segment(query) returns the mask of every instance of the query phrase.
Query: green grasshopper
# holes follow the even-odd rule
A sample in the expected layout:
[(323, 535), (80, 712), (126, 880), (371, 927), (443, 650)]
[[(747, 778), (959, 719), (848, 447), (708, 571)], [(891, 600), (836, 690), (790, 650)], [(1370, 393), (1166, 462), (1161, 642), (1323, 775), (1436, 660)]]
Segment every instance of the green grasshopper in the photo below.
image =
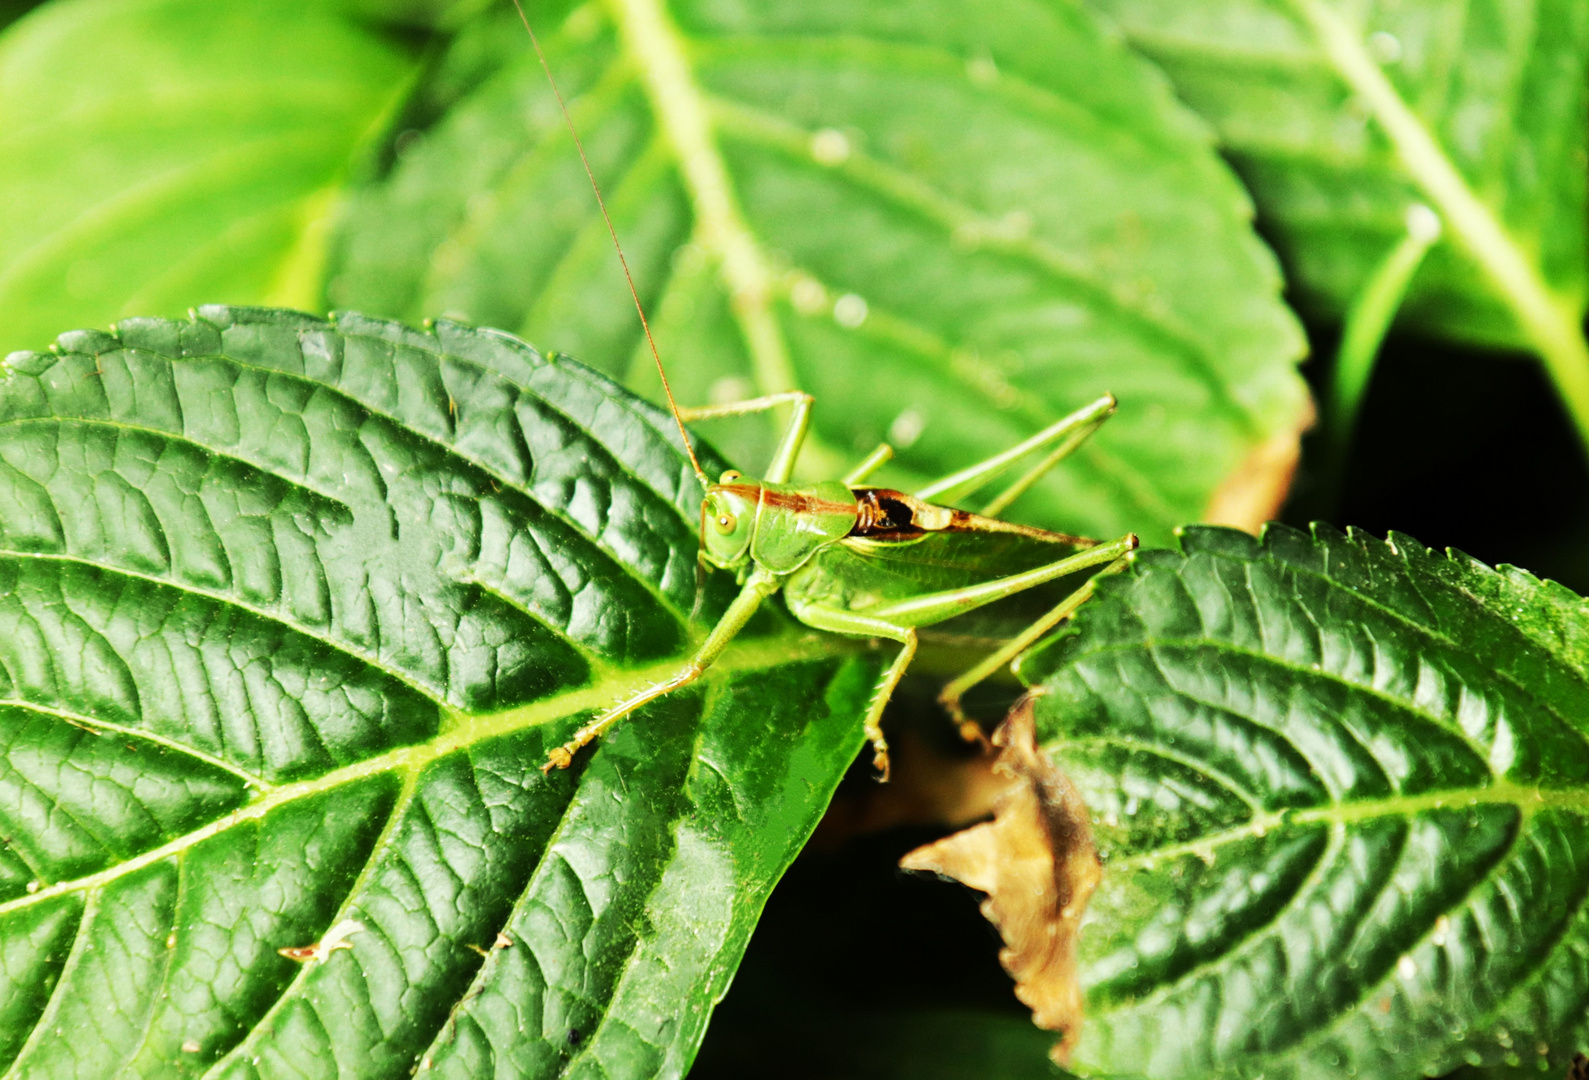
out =
[[(899, 642), (902, 648), (882, 674), (868, 704), (863, 725), (883, 780), (888, 776), (887, 744), (880, 726), (883, 710), (917, 650), (918, 630), (1091, 566), (1118, 566), (1138, 544), (1134, 534), (1106, 543), (1005, 522), (995, 516), (1088, 437), (1116, 408), (1108, 394), (1008, 450), (943, 479), (916, 494), (863, 485), (865, 480), (893, 456), (883, 444), (840, 480), (805, 484), (789, 483), (809, 428), (813, 397), (795, 390), (727, 405), (682, 409), (677, 405), (604, 200), (552, 72), (519, 0), (513, 1), (558, 102), (606, 222), (683, 443), (703, 491), (700, 556), (704, 563), (737, 573), (743, 588), (692, 656), (675, 674), (609, 708), (550, 753), (542, 771), (568, 767), (579, 750), (643, 705), (697, 681), (745, 626), (763, 601), (782, 589), (789, 612), (804, 625), (834, 633)], [(793, 415), (763, 479), (754, 481), (730, 470), (714, 484), (702, 470), (685, 427), (686, 421), (741, 415), (792, 405)], [(1011, 661), (1076, 609), (1092, 592), (1090, 580), (1044, 616), (943, 689), (940, 699), (968, 738), (981, 738), (981, 730), (960, 711), (963, 692)], [(985, 541), (999, 535), (1081, 550), (1019, 573), (987, 577), (992, 558)], [(1047, 455), (978, 514), (928, 501), (969, 496), (1024, 456), (1046, 448)], [(948, 551), (948, 538), (983, 538), (981, 549)]]
[[(840, 481), (788, 483), (808, 429), (813, 397), (798, 391), (726, 405), (691, 409), (671, 405), (682, 434), (684, 421), (739, 415), (792, 403), (795, 413), (763, 480), (750, 480), (731, 470), (713, 484), (702, 471), (685, 434), (685, 445), (704, 491), (701, 513), (701, 557), (707, 564), (737, 573), (744, 586), (692, 657), (674, 675), (608, 709), (551, 754), (544, 770), (568, 766), (577, 751), (636, 709), (700, 678), (767, 598), (782, 589), (789, 612), (801, 623), (824, 631), (899, 642), (902, 648), (878, 681), (865, 713), (864, 728), (883, 779), (888, 777), (887, 743), (879, 725), (883, 710), (917, 650), (917, 630), (1090, 567), (1119, 563), (1138, 543), (1134, 534), (1106, 543), (1024, 526), (926, 501), (930, 498), (969, 495), (1026, 454), (1051, 447), (1046, 457), (988, 505), (995, 514), (1063, 458), (1113, 412), (1116, 401), (1108, 394), (1007, 451), (935, 483), (916, 495), (862, 484), (893, 455), (884, 443)], [(936, 588), (946, 576), (985, 575), (988, 557), (941, 550), (947, 537), (989, 537), (999, 534), (1081, 550), (1025, 571), (949, 588)], [(1091, 593), (1091, 579), (1043, 617), (945, 688), (940, 698), (968, 738), (980, 738), (980, 729), (959, 710), (962, 693), (1013, 659), (1074, 610)]]

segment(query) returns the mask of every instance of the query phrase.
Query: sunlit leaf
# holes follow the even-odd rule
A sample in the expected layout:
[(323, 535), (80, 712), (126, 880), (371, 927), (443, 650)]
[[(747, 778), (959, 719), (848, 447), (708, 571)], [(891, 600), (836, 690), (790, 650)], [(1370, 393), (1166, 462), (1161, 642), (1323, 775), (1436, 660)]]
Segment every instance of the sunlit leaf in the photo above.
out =
[[(1293, 367), (1303, 342), (1278, 293), (1274, 262), (1250, 229), (1248, 199), (1159, 77), (1068, 2), (1038, 0), (723, 4), (638, 0), (547, 19), (539, 30), (607, 200), (682, 399), (699, 404), (797, 385), (818, 395), (815, 429), (829, 452), (808, 455), (808, 469), (830, 474), (886, 438), (903, 450), (895, 481), (942, 474), (999, 450), (1106, 391), (1117, 393), (1124, 407), (1095, 442), (1019, 505), (1025, 517), (1102, 536), (1133, 529), (1155, 537), (1204, 514), (1222, 483), (1277, 437), (1294, 445), (1305, 394)], [(507, 12), (468, 27), (420, 97), (451, 104), (433, 121), (397, 135), (393, 168), (359, 196), (340, 236), (329, 283), (331, 302), (413, 319), (440, 312), (524, 330), (654, 394), (657, 382), (622, 275), (570, 137), (521, 26)], [(765, 461), (771, 427), (759, 419), (714, 429), (744, 465)]]
[(327, 219), (360, 149), (374, 135), (412, 77), (413, 59), (391, 39), (351, 22), (325, 4), (280, 0), (225, 4), (204, 0), (64, 0), (48, 4), (0, 36), (0, 278), (0, 352), (44, 346), (63, 326), (104, 325), (126, 315), (180, 315), (196, 304), (220, 300), (312, 306), (320, 302)]
[[(141, 320), (62, 337), (55, 352), (13, 354), (0, 388), (0, 1065), (23, 1077), (407, 1077), (419, 1066), (441, 1076), (682, 1076), (771, 888), (810, 832), (861, 740), (858, 717), (876, 672), (839, 638), (806, 634), (773, 617), (735, 643), (701, 683), (636, 715), (565, 772), (541, 773), (547, 752), (597, 709), (676, 668), (698, 634), (695, 523), (700, 495), (668, 417), (564, 357), (544, 357), (512, 337), (442, 323), (425, 332), (351, 315), (330, 323), (279, 310), (207, 308), (192, 322)], [(717, 574), (701, 606), (701, 619), (720, 610), (734, 583)]]

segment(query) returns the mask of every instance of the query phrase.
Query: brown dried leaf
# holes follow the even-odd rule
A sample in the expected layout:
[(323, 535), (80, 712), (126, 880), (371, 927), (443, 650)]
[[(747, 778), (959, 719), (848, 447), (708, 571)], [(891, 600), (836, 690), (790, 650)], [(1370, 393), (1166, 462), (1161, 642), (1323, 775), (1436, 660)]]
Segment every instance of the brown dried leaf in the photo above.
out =
[(1037, 1026), (1062, 1034), (1051, 1055), (1063, 1065), (1079, 1035), (1084, 1004), (1077, 973), (1077, 943), (1082, 914), (1102, 872), (1091, 838), (1086, 808), (1072, 785), (1036, 745), (1032, 695), (1028, 695), (1012, 709), (992, 738), (1002, 750), (994, 767), (1009, 782), (995, 801), (994, 818), (913, 851), (900, 860), (904, 869), (936, 872), (988, 894), (980, 909), (1004, 938), (1000, 961), (1016, 982), (1016, 996), (1031, 1009)]
[(1213, 493), (1202, 517), (1204, 523), (1226, 525), (1256, 534), (1265, 522), (1276, 519), (1284, 503), (1300, 459), (1302, 435), (1315, 424), (1316, 414), (1311, 398), (1306, 398), (1291, 431), (1283, 431), (1253, 449), (1242, 462)]

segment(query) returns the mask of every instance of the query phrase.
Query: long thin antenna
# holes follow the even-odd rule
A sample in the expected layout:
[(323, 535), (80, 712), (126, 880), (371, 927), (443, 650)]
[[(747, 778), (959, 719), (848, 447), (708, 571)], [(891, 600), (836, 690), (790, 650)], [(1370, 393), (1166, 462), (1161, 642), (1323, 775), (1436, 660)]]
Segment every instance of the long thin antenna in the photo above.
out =
[(592, 188), (602, 216), (613, 243), (670, 407), (694, 471), (704, 489), (711, 484), (696, 456), (683, 422), (658, 350), (612, 220), (565, 101), (557, 85), (546, 57), (529, 21), (521, 0), (512, 1), (549, 82)]

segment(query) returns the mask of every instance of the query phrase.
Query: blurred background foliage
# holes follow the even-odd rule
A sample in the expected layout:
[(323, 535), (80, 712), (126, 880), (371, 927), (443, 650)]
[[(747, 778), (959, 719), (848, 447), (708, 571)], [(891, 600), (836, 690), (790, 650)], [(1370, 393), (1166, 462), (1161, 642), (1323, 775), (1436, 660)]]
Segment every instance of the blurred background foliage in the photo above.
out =
[[(961, 407), (966, 392), (944, 377), (932, 401), (947, 417), (893, 475), (902, 483), (1034, 427), (1084, 391), (1117, 390), (1128, 404), (1099, 451), (1037, 497), (1028, 515), (1106, 534), (1133, 527), (1162, 542), (1173, 525), (1202, 517), (1257, 449), (1292, 439), (1308, 413), (1293, 362), (1328, 409), (1343, 318), (1405, 232), (1409, 205), (1435, 203), (1446, 230), (1415, 271), (1343, 444), (1308, 435), (1282, 518), (1405, 533), (1589, 591), (1589, 456), (1560, 388), (1584, 352), (1589, 8), (1579, 0), (1394, 0), (1350, 5), (1360, 46), (1513, 245), (1542, 304), (1529, 317), (1464, 244), (1464, 222), (1436, 198), (1319, 28), (1337, 10), (1317, 0), (1088, 0), (1100, 27), (1056, 1), (1007, 5), (1010, 20), (1036, 7), (1064, 12), (1077, 57), (1118, 48), (1115, 67), (1028, 73), (1093, 102), (1089, 125), (1063, 119), (1103, 147), (1093, 163), (1008, 139), (901, 171), (905, 180), (958, 171), (1053, 205), (976, 244), (934, 246), (892, 225), (875, 226), (879, 263), (856, 258), (843, 272), (865, 284), (902, 259), (933, 283), (892, 298), (903, 328), (860, 349), (801, 309), (808, 299), (846, 327), (837, 287), (795, 273), (823, 255), (788, 230), (809, 208), (762, 209), (747, 195), (747, 215), (789, 261), (775, 283), (794, 376), (821, 395), (819, 431), (834, 460), (883, 435), (910, 444), (910, 413), (863, 392), (871, 357), (904, 386), (914, 366), (977, 378), (995, 407)], [(132, 315), (175, 315), (200, 302), (267, 303), (319, 311), (344, 305), (412, 319), (449, 312), (514, 329), (651, 390), (609, 248), (589, 235), (589, 200), (567, 144), (530, 170), (560, 124), (509, 9), (483, 0), (279, 0), (208, 4), (153, 0), (0, 1), (0, 351), (42, 345), (63, 330)], [(812, 846), (779, 889), (701, 1055), (697, 1076), (740, 1075), (753, 1059), (762, 1075), (960, 1075), (952, 1047), (974, 1047), (989, 1076), (1047, 1075), (1045, 1037), (1025, 1027), (971, 893), (897, 874), (897, 856), (936, 832), (924, 825)], [(1168, 208), (1111, 255), (1116, 282), (1140, 269), (1159, 294), (1081, 301), (1086, 323), (1103, 326), (1084, 365), (1029, 371), (912, 337), (971, 282), (980, 245), (1064, 240), (1071, 213), (1119, 222), (1128, 201)], [(690, 398), (752, 389), (764, 375), (736, 334), (734, 302), (691, 262), (687, 198), (662, 173), (612, 194), (642, 286)], [(578, 96), (603, 75), (615, 46), (599, 19), (565, 22), (573, 3), (532, 5), (588, 131), (598, 163), (633, 157), (650, 121), (637, 94), (582, 113)], [(954, 325), (973, 344), (1040, 353), (1055, 325), (1015, 316), (989, 329), (975, 294)], [(1205, 352), (1217, 376), (1200, 384), (1159, 350), (1098, 314), (1134, 304), (1161, 320), (1172, 347)], [(893, 5), (870, 33), (929, 28), (965, 44), (987, 30), (925, 2)], [(810, 149), (819, 164), (847, 164), (846, 126), (815, 111), (804, 121), (841, 137)], [(742, 17), (749, 5), (678, 5), (693, 30)], [(940, 757), (958, 751), (907, 705), (897, 720)], [(752, 427), (712, 434), (748, 461), (765, 446), (765, 432)], [(1246, 233), (1244, 187), (1285, 280)], [(1068, 191), (1065, 168), (1095, 167), (1091, 189)], [(1132, 138), (1160, 153), (1135, 160), (1117, 149)], [(730, 97), (736, 75), (725, 60), (713, 90)], [(1119, 194), (1135, 171), (1163, 183)], [(1218, 419), (1209, 386), (1237, 402)], [(841, 800), (870, 797), (859, 774)], [(944, 139), (972, 129), (949, 117)]]

